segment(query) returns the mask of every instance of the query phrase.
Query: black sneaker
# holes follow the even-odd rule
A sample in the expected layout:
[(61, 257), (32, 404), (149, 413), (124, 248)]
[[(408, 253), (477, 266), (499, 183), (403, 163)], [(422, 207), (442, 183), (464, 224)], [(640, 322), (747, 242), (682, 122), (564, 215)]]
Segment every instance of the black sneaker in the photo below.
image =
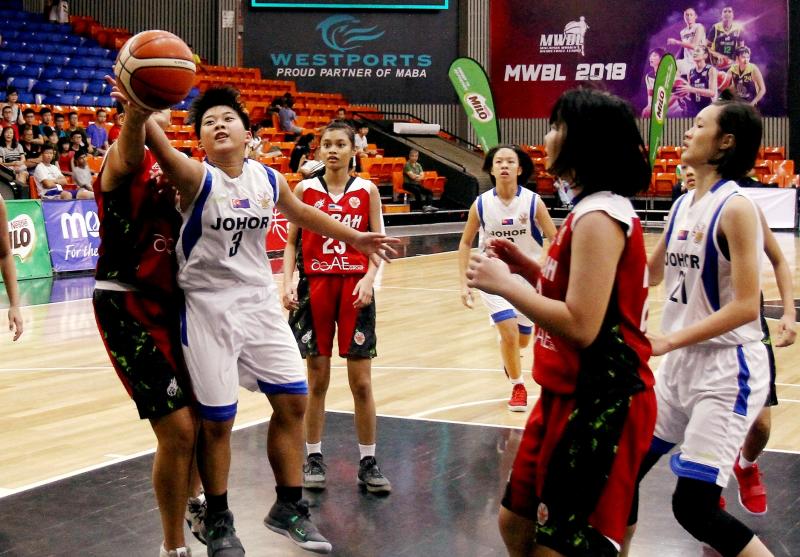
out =
[(387, 493), (391, 492), (391, 485), (389, 481), (381, 472), (374, 456), (368, 456), (361, 459), (357, 478), (359, 485), (364, 485), (369, 492), (374, 493)]
[(321, 535), (315, 525), (311, 522), (308, 504), (306, 500), (301, 500), (296, 503), (289, 503), (276, 501), (263, 521), (267, 528), (277, 533), (284, 535), (303, 549), (317, 553), (329, 554), (332, 550), (332, 544)]
[(206, 514), (205, 525), (206, 533), (207, 553), (208, 557), (242, 557), (246, 554), (241, 543), (235, 532), (233, 515), (230, 509), (210, 515)]
[(325, 489), (326, 485), (326, 471), (327, 467), (324, 463), (322, 453), (313, 453), (308, 455), (306, 463), (303, 466), (304, 481), (303, 486), (308, 489)]

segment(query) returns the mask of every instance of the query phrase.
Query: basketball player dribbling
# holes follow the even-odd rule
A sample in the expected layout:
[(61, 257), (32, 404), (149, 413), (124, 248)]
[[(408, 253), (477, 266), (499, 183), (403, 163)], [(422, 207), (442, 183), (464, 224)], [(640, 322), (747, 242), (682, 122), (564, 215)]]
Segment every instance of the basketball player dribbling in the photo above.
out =
[[(495, 187), (480, 195), (471, 206), (459, 246), (458, 260), (462, 304), (471, 309), (474, 305), (473, 291), (467, 284), (466, 272), (475, 235), (479, 233), (479, 251), (485, 251), (487, 243), (491, 238), (509, 238), (528, 256), (537, 261), (542, 256), (543, 237), (552, 240), (555, 236), (556, 230), (545, 204), (538, 195), (524, 187), (533, 172), (533, 164), (530, 158), (518, 145), (502, 145), (491, 148), (485, 156), (483, 170), (488, 173)], [(505, 372), (512, 385), (511, 395), (507, 406), (511, 412), (525, 412), (528, 407), (528, 397), (521, 370), (520, 349), (528, 346), (534, 324), (502, 297), (480, 292), (482, 298), (489, 311), (492, 324), (496, 327), (500, 341), (500, 351)], [(524, 283), (525, 279), (517, 274), (516, 279)]]
[[(379, 266), (345, 243), (290, 225), (284, 255), (283, 305), (290, 310), (289, 322), (302, 355), (308, 363), (309, 400), (305, 418), (307, 459), (303, 468), (305, 488), (325, 489), (327, 465), (323, 461), (322, 438), (325, 422), (325, 398), (330, 381), (333, 337), (336, 330), (339, 356), (346, 359), (348, 379), (354, 402), (354, 417), (360, 457), (357, 482), (373, 493), (390, 493), (391, 485), (378, 466), (376, 458), (376, 411), (371, 379), (371, 359), (376, 356), (375, 305), (372, 286)], [(325, 169), (325, 175), (300, 182), (293, 192), (303, 203), (317, 207), (338, 221), (360, 231), (382, 232), (383, 224), (379, 191), (371, 181), (349, 175), (350, 162), (355, 154), (354, 130), (344, 122), (334, 121), (322, 129), (319, 150)], [(300, 281), (295, 289), (293, 277), (296, 258), (300, 269)], [(299, 258), (297, 246), (298, 236), (300, 240)]]
[[(682, 196), (673, 207), (663, 236), (665, 266), (652, 265), (651, 284), (664, 279), (666, 297), (662, 320), (663, 336), (651, 336), (654, 355), (666, 354), (657, 373), (658, 417), (652, 446), (640, 469), (640, 479), (677, 443), (681, 450), (670, 458), (670, 467), (679, 479), (671, 502), (675, 518), (689, 533), (724, 556), (750, 557), (772, 555), (749, 528), (720, 507), (721, 490), (726, 486), (738, 452), (747, 433), (767, 398), (769, 382), (768, 358), (759, 321), (760, 262), (764, 249), (762, 226), (754, 203), (742, 194), (736, 181), (742, 179), (754, 164), (761, 140), (762, 120), (751, 106), (740, 102), (718, 101), (702, 110), (685, 136), (682, 162), (695, 170), (695, 189)], [(639, 504), (636, 499), (631, 510), (629, 537), (634, 532)]]
[(164, 132), (150, 119), (147, 123), (148, 144), (170, 182), (178, 188), (183, 225), (178, 246), (178, 283), (185, 292), (186, 305), (182, 317), (181, 340), (201, 418), (198, 446), (198, 463), (208, 506), (205, 522), (209, 557), (241, 557), (245, 552), (236, 534), (227, 498), (231, 452), (230, 439), (237, 408), (239, 386), (265, 393), (273, 410), (267, 438), (267, 453), (275, 476), (277, 499), (264, 520), (265, 527), (287, 536), (303, 549), (327, 554), (332, 547), (311, 521), (307, 502), (302, 499), (303, 423), (307, 394), (307, 383), (296, 343), (283, 314), (265, 250), (265, 238), (276, 206), (289, 220), (332, 238), (341, 240), (374, 257), (386, 257), (385, 250), (394, 251), (391, 245), (399, 241), (377, 233), (362, 233), (340, 223), (294, 198), (283, 175), (243, 155), (251, 138), (248, 119), (235, 88), (209, 88), (192, 102), (189, 114), (208, 160), (203, 163), (183, 156), (172, 148)]
[[(197, 475), (192, 476), (196, 421), (191, 410), (192, 392), (179, 341), (179, 310), (183, 297), (176, 281), (177, 263), (174, 252), (181, 220), (175, 208), (175, 189), (162, 179), (155, 158), (145, 147), (145, 120), (151, 115), (131, 105), (118, 139), (109, 150), (93, 187), (98, 207), (100, 243), (93, 303), (98, 328), (114, 368), (136, 405), (141, 418), (149, 420), (157, 439), (153, 470), (153, 482), (164, 534), (161, 557), (179, 557), (191, 555), (184, 539), (183, 522), (188, 497), (200, 491)], [(169, 110), (152, 116), (163, 126), (169, 125)], [(203, 535), (199, 519), (192, 524), (195, 535), (202, 541)], [(197, 516), (204, 513), (202, 505), (195, 504)]]
[(18, 340), (23, 332), (23, 321), (19, 305), (19, 291), (16, 276), (16, 269), (9, 240), (10, 237), (8, 227), (8, 214), (4, 200), (0, 196), (0, 271), (9, 301), (9, 307), (7, 315), (8, 319), (9, 330), (13, 332), (13, 341)]
[[(541, 267), (507, 239), (489, 241), (487, 253), (472, 255), (468, 272), (468, 285), (505, 298), (536, 323), (534, 377), (543, 390), (528, 420), (502, 503), (499, 520), (502, 537), (511, 556), (616, 556), (625, 532), (627, 503), (632, 500), (636, 473), (649, 446), (656, 414), (653, 378), (647, 363), (651, 347), (644, 333), (647, 311), (647, 270), (642, 226), (628, 198), (649, 187), (650, 169), (632, 108), (619, 98), (591, 89), (564, 92), (552, 110), (550, 130), (545, 138), (550, 172), (572, 183), (574, 206), (559, 230)], [(521, 273), (532, 284), (521, 285), (511, 273)], [(617, 170), (610, 180), (607, 161), (614, 161)]]

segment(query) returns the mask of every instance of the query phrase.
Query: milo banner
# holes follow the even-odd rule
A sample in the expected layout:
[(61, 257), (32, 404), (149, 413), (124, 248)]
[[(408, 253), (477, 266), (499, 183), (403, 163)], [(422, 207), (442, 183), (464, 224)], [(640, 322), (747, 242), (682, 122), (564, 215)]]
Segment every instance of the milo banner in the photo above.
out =
[(53, 276), (51, 267), (44, 221), (42, 217), (41, 202), (32, 200), (19, 200), (17, 201), (6, 201), (8, 217), (9, 238), (13, 256), (16, 264), (17, 278), (22, 279)]
[(455, 60), (450, 66), (448, 74), (458, 97), (478, 138), (483, 151), (486, 152), (499, 143), (499, 126), (491, 91), (486, 73), (478, 62), (470, 58), (463, 57)]
[(713, 0), (694, 3), (675, 0), (631, 0), (624, 2), (592, 2), (584, 0), (491, 0), (490, 58), (491, 82), (500, 118), (546, 118), (559, 95), (564, 91), (582, 85), (590, 85), (615, 94), (631, 102), (637, 113), (646, 117), (649, 110), (657, 68), (667, 53), (675, 57), (677, 68), (672, 100), (667, 106), (670, 117), (693, 117), (725, 89), (731, 89), (744, 100), (756, 105), (764, 116), (787, 116), (788, 44), (788, 3), (784, 0), (766, 0), (732, 3), (725, 0)]
[(76, 201), (50, 201), (42, 203), (42, 209), (51, 253), (52, 265), (55, 271), (91, 270), (95, 268), (98, 256), (99, 240), (99, 218), (97, 214), (97, 207), (94, 200), (78, 200)]
[(653, 167), (657, 155), (658, 149), (662, 144), (662, 140), (672, 88), (676, 77), (677, 65), (673, 55), (667, 54), (661, 59), (655, 78), (650, 112), (649, 151), (650, 166)]

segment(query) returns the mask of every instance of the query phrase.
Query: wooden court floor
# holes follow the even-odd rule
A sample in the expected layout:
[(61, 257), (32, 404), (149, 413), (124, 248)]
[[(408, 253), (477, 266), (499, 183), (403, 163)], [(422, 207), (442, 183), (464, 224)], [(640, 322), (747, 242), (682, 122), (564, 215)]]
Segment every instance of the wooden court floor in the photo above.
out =
[[(129, 458), (152, 449), (155, 440), (148, 424), (139, 420), (133, 406), (111, 368), (95, 326), (90, 299), (24, 307), (26, 331), (20, 342), (11, 343), (8, 333), (0, 337), (0, 497), (63, 477)], [(377, 292), (379, 355), (373, 362), (373, 383), (378, 411), (380, 415), (519, 427), (524, 426), (525, 414), (511, 413), (505, 409), (510, 387), (503, 375), (496, 338), (481, 304), (471, 311), (461, 306), (458, 288), (456, 254), (451, 250), (458, 236), (443, 238), (430, 237), (422, 251), (440, 252), (397, 259), (384, 270)], [(776, 349), (780, 404), (774, 411), (770, 449), (800, 453), (800, 347)], [(271, 412), (263, 396), (242, 391), (237, 422), (241, 426), (265, 420)], [(337, 362), (327, 400), (329, 410), (351, 411), (352, 401), (341, 360)], [(800, 281), (797, 270), (798, 239), (790, 234), (780, 234), (779, 241), (793, 270), (795, 285)], [(651, 290), (650, 328), (658, 331), (663, 293), (660, 287)], [(771, 266), (763, 269), (765, 299), (777, 301), (778, 297)], [(531, 403), (539, 391), (530, 377), (531, 352), (524, 349), (522, 357)], [(647, 234), (647, 247), (654, 245), (657, 235)], [(658, 358), (650, 362), (655, 370)]]

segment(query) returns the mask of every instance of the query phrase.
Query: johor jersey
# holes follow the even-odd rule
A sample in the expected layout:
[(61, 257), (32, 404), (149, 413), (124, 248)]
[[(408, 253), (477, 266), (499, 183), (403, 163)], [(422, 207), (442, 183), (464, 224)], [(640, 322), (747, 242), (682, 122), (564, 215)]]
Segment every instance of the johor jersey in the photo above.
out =
[[(323, 177), (303, 180), (298, 186), (303, 188), (302, 199), (304, 203), (315, 207), (345, 225), (362, 232), (369, 231), (370, 205), (370, 190), (371, 182), (358, 177), (350, 178), (342, 194), (330, 194)], [(302, 230), (302, 254), (303, 270), (306, 275), (327, 274), (365, 274), (368, 269), (368, 257), (344, 242), (323, 236), (310, 230)]]
[(172, 295), (178, 290), (176, 281), (177, 263), (175, 257), (175, 249), (181, 222), (179, 213), (175, 208), (175, 189), (161, 178), (161, 171), (155, 158), (149, 149), (145, 149), (144, 158), (141, 165), (128, 184), (107, 192), (101, 191), (101, 182), (105, 164), (93, 186), (100, 222), (99, 233), (101, 241), (98, 252), (99, 256), (95, 276), (97, 281), (116, 281), (133, 287), (141, 291), (167, 295)]
[(517, 244), (523, 252), (538, 259), (542, 252), (543, 238), (541, 229), (537, 225), (535, 218), (539, 195), (525, 188), (518, 186), (516, 195), (507, 206), (497, 194), (496, 188), (486, 191), (477, 198), (477, 210), (480, 222), (479, 235), (479, 248), (483, 253), (487, 242), (491, 237), (504, 238), (510, 240)]
[(279, 195), (278, 179), (275, 171), (251, 159), (245, 159), (241, 174), (232, 178), (206, 161), (204, 178), (195, 198), (184, 213), (180, 241), (177, 247), (178, 283), (184, 290), (204, 289), (211, 290), (249, 286), (264, 287), (274, 283), (265, 248), (265, 240)]
[[(726, 247), (721, 246), (718, 235), (719, 220), (725, 204), (734, 197), (743, 195), (736, 182), (720, 180), (700, 200), (695, 200), (695, 190), (689, 192), (677, 200), (669, 220), (666, 236), (666, 246), (664, 283), (666, 298), (662, 319), (662, 330), (667, 333), (683, 329), (707, 317), (733, 300), (731, 264)], [(758, 318), (737, 328), (698, 344), (720, 346), (733, 346), (760, 340), (764, 336)], [(764, 252), (763, 232), (759, 223), (755, 240), (758, 247), (758, 267), (760, 270)], [(760, 222), (756, 209), (752, 208)]]
[[(593, 211), (602, 211), (621, 224), (625, 231), (626, 241), (618, 264), (608, 308), (598, 336), (588, 348), (580, 349), (569, 341), (538, 326), (534, 348), (534, 379), (545, 389), (558, 394), (573, 394), (582, 368), (587, 365), (609, 365), (621, 373), (623, 365), (648, 388), (654, 384), (653, 375), (647, 363), (651, 353), (651, 346), (645, 335), (647, 315), (648, 274), (642, 227), (640, 221), (628, 199), (606, 191), (600, 191), (589, 195), (578, 202), (562, 224), (556, 237), (552, 243), (542, 270), (537, 288), (541, 294), (551, 299), (562, 301), (566, 299), (571, 263), (571, 245), (573, 230), (580, 218)], [(600, 354), (603, 361), (599, 362), (586, 354)]]
[(752, 63), (748, 63), (743, 71), (738, 64), (734, 65), (731, 69), (732, 82), (736, 92), (742, 101), (750, 102), (755, 98), (757, 93), (756, 89), (756, 85), (754, 81), (754, 67)]

